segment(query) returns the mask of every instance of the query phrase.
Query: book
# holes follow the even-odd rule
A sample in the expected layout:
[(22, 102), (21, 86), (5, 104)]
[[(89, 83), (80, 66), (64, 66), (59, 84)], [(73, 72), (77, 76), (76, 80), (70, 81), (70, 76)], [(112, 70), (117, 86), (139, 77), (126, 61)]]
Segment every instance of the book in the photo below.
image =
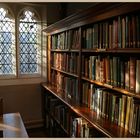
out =
[(130, 74), (129, 76), (130, 72), (130, 61), (126, 61), (125, 64), (125, 89), (128, 90), (129, 90), (130, 86)]
[(130, 91), (135, 92), (135, 87), (136, 89), (135, 85), (136, 87), (136, 62), (135, 58), (131, 57), (130, 58)]
[(135, 88), (136, 94), (140, 94), (140, 73), (139, 75), (140, 69), (140, 60), (136, 60), (136, 90)]
[(121, 122), (120, 123), (121, 127), (125, 127), (125, 117), (126, 113), (125, 115), (126, 111), (126, 101), (127, 97), (124, 95), (122, 95), (122, 104), (121, 117)]
[(127, 96), (129, 97), (127, 97), (127, 101), (126, 114), (125, 125), (125, 129), (128, 130), (129, 123), (130, 111), (131, 108), (130, 108), (132, 101), (131, 103), (132, 97)]

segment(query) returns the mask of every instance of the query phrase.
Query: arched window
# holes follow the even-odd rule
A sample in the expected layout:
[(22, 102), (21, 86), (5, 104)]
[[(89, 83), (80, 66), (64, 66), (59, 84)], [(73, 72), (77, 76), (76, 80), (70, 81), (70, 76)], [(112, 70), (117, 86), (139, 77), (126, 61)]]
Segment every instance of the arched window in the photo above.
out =
[(40, 31), (41, 33), (40, 27), (38, 23), (37, 18), (35, 12), (28, 10), (24, 10), (20, 16), (19, 21), (19, 56), (20, 54), (19, 63), (19, 70), (20, 74), (36, 74), (40, 73), (40, 54), (41, 50), (39, 37)]
[(13, 19), (9, 10), (5, 8), (0, 7), (0, 75), (10, 75), (15, 74), (16, 70), (16, 58), (15, 60), (16, 55), (14, 54), (16, 54), (15, 45), (15, 20)]

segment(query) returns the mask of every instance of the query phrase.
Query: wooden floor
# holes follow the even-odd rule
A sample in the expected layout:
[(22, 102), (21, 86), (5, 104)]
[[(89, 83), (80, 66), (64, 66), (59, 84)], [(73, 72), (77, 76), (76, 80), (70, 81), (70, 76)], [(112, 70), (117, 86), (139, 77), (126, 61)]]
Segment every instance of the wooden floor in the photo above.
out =
[(46, 130), (43, 128), (35, 128), (31, 129), (27, 129), (27, 132), (29, 136), (29, 138), (47, 138), (48, 137), (47, 134)]

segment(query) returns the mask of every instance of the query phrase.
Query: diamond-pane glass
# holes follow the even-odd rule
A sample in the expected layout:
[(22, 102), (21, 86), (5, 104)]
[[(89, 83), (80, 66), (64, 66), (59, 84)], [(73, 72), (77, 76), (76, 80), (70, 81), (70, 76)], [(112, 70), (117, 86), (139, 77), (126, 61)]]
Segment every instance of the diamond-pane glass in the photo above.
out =
[(34, 13), (30, 11), (25, 11), (24, 14), (20, 20), (19, 25), (19, 43), (20, 49), (19, 47), (20, 55), (20, 73), (23, 74), (29, 74), (38, 73), (38, 41), (38, 26), (37, 22), (34, 18)]
[(3, 8), (0, 8), (0, 75), (13, 74), (15, 73), (14, 69), (15, 69), (15, 44), (14, 27), (14, 21), (8, 17), (7, 16), (7, 10)]

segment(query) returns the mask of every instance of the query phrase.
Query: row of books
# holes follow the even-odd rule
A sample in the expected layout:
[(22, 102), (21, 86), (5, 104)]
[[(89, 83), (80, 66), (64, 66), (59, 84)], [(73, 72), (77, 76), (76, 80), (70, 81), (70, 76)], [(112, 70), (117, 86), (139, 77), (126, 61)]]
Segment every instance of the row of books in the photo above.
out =
[(134, 57), (126, 58), (114, 56), (104, 56), (106, 57), (98, 56), (92, 56), (88, 57), (82, 56), (82, 74), (83, 76), (88, 78), (94, 80), (101, 82), (106, 83), (113, 86), (122, 88), (135, 93), (138, 94), (140, 94), (140, 73), (139, 75), (140, 67), (140, 60), (139, 60)]
[(77, 53), (62, 53), (64, 54), (60, 53), (52, 53), (51, 56), (51, 63), (52, 67), (53, 67), (60, 70), (76, 74), (78, 73), (78, 68), (77, 68), (79, 64), (78, 61), (80, 60), (78, 59), (79, 57)]
[(46, 101), (45, 101), (47, 110), (53, 117), (54, 115), (54, 117), (58, 122), (59, 124), (63, 126), (63, 128), (67, 131), (69, 130), (68, 126), (69, 127), (68, 121), (69, 123), (68, 119), (69, 115), (68, 112), (68, 108), (62, 104), (58, 98), (55, 98), (50, 95), (51, 96), (47, 95), (49, 96), (46, 96)]
[(82, 102), (87, 105), (90, 109), (94, 110), (97, 114), (97, 117), (100, 117), (99, 116), (107, 119), (111, 122), (116, 124), (119, 126), (123, 127), (131, 133), (138, 137), (140, 137), (140, 117), (139, 119), (140, 113), (140, 101), (128, 96), (119, 94), (117, 93), (112, 93), (103, 89), (97, 88), (92, 84), (87, 83), (83, 83), (83, 95)]
[[(100, 48), (98, 49), (107, 48), (140, 48), (140, 26), (139, 28), (140, 22), (140, 16), (135, 14), (136, 15), (132, 14), (134, 15), (119, 16), (108, 21), (97, 23), (94, 24), (89, 27), (85, 28), (82, 29), (82, 48), (90, 49), (95, 48)], [(79, 29), (74, 29), (76, 30), (69, 30), (58, 34), (52, 35), (51, 43), (52, 49), (62, 49), (60, 50), (69, 49), (78, 49), (79, 47), (79, 40), (80, 38)]]
[(140, 46), (140, 26), (139, 28), (140, 22), (140, 16), (138, 15), (129, 15), (125, 16), (119, 16), (108, 21), (106, 21), (94, 24), (87, 28), (83, 29), (82, 38), (83, 43), (83, 48), (89, 49), (94, 48), (133, 48), (139, 48)]
[(66, 137), (64, 138), (68, 137), (68, 134), (64, 131), (63, 130), (63, 129), (57, 120), (53, 118), (50, 114), (47, 113), (45, 117), (46, 119), (46, 125), (47, 137), (51, 138), (55, 138), (56, 136), (56, 138), (61, 137)]
[(67, 50), (72, 49), (78, 49), (79, 47), (79, 29), (74, 29), (76, 30), (70, 30), (57, 34), (51, 36), (51, 49), (55, 50), (56, 49), (64, 50), (65, 49), (69, 49)]
[(74, 101), (79, 101), (78, 90), (78, 80), (76, 78), (65, 76), (67, 75), (64, 75), (57, 71), (53, 70), (52, 71), (51, 78), (51, 82), (54, 87), (56, 87), (58, 93), (59, 92), (64, 93), (65, 97), (68, 98), (72, 99)]
[[(91, 125), (89, 123), (82, 118), (80, 117), (76, 117), (74, 114), (70, 113), (69, 109), (65, 105), (61, 103), (59, 99), (56, 98), (51, 96), (52, 95), (46, 95), (46, 102), (45, 100), (46, 105), (46, 109), (57, 122), (58, 123), (67, 131), (65, 132), (69, 132), (70, 133), (70, 137), (89, 137), (91, 136), (89, 129), (90, 131)], [(47, 128), (49, 128), (49, 121), (47, 117)]]
[(80, 117), (75, 117), (77, 118), (72, 118), (71, 120), (72, 126), (70, 130), (71, 137), (75, 137), (74, 138), (76, 137), (87, 138), (91, 137), (90, 129), (92, 129), (91, 125), (85, 120), (84, 119)]

